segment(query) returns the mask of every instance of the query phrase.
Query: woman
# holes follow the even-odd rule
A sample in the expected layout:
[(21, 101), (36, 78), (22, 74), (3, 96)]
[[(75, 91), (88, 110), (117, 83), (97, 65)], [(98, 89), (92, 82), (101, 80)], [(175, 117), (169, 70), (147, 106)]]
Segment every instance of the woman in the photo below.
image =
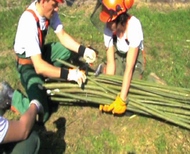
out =
[[(105, 68), (104, 73), (111, 75), (123, 75), (123, 80), (120, 94), (116, 98), (114, 102), (110, 105), (100, 106), (100, 110), (107, 112), (111, 112), (114, 114), (121, 114), (125, 112), (127, 107), (126, 106), (126, 102), (132, 78), (142, 78), (144, 67), (145, 62), (143, 48), (143, 33), (141, 24), (139, 20), (134, 16), (130, 16), (127, 12), (132, 6), (135, 0), (102, 0), (101, 4), (102, 8), (99, 17), (101, 21), (105, 23), (104, 36), (104, 43), (106, 47), (107, 64)], [(116, 53), (115, 51), (116, 48)]]

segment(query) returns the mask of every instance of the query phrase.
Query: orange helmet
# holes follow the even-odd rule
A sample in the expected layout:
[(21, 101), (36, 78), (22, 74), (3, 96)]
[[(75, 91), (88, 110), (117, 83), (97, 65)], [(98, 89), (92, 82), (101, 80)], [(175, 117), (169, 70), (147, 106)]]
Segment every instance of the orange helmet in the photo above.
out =
[(134, 2), (134, 0), (102, 0), (102, 10), (100, 14), (100, 20), (103, 22), (109, 22), (115, 20), (117, 17), (118, 16), (123, 13), (127, 11), (127, 10), (131, 8)]
[(63, 3), (65, 1), (63, 0), (54, 0), (59, 3)]

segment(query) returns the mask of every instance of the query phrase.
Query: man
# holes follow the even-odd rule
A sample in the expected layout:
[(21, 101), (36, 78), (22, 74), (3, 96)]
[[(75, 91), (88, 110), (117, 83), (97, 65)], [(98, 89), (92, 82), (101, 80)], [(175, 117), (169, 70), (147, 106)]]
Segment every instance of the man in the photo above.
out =
[[(22, 153), (33, 154), (37, 154), (39, 150), (40, 145), (40, 141), (38, 135), (35, 131), (32, 131), (32, 130), (36, 117), (37, 114), (42, 114), (43, 112), (43, 108), (40, 103), (36, 100), (32, 100), (29, 105), (29, 107), (25, 113), (21, 116), (19, 120), (8, 120), (0, 115), (0, 153), (7, 153), (18, 154)], [(5, 93), (11, 94), (13, 90), (9, 85), (7, 82), (4, 82), (0, 83), (0, 88), (1, 92), (0, 94)], [(3, 96), (6, 96), (0, 95), (0, 100), (1, 100), (4, 100), (8, 98)], [(2, 102), (0, 101), (0, 105)]]
[[(23, 97), (22, 94), (17, 91), (14, 92), (12, 99), (13, 104), (12, 105), (14, 108), (21, 113), (25, 112), (27, 107), (30, 100), (37, 99), (44, 107), (44, 114), (43, 123), (48, 119), (49, 115), (48, 99), (45, 90), (39, 86), (43, 84), (46, 77), (53, 78), (61, 78), (70, 81), (76, 81), (80, 85), (85, 82), (86, 78), (84, 72), (77, 69), (67, 69), (63, 68), (61, 64), (56, 61), (56, 59), (68, 60), (73, 52), (84, 58), (87, 63), (93, 63), (96, 58), (96, 54), (94, 50), (85, 47), (76, 42), (64, 29), (58, 15), (59, 3), (63, 3), (63, 0), (35, 0), (24, 12), (20, 18), (16, 34), (14, 46), (14, 50), (16, 54), (17, 64), (17, 68), (20, 75), (21, 82), (25, 89), (29, 99), (27, 102), (20, 103)], [(44, 44), (46, 35), (49, 27), (53, 28), (54, 31), (60, 42)]]

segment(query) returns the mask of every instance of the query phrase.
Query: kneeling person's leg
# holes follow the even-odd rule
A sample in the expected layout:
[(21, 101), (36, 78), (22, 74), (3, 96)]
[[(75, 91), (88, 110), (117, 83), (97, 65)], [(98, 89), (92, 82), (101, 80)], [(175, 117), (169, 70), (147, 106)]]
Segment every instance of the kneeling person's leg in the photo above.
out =
[(47, 120), (49, 116), (49, 107), (48, 98), (46, 92), (46, 88), (45, 90), (42, 86), (44, 83), (44, 77), (40, 75), (36, 74), (34, 67), (32, 65), (30, 66), (23, 66), (23, 67), (20, 71), (21, 80), (22, 84), (24, 87), (26, 91), (27, 95), (29, 99), (29, 103), (32, 100), (38, 100), (42, 105), (44, 109), (44, 113), (43, 122), (47, 121)]
[(71, 54), (72, 52), (61, 44), (62, 43), (56, 42), (52, 43), (49, 43), (44, 46), (43, 59), (51, 64), (53, 64), (55, 66), (61, 67), (62, 63), (61, 65), (60, 62), (56, 61), (58, 60), (56, 59), (67, 60), (71, 57)]
[(14, 154), (37, 154), (39, 150), (40, 146), (40, 140), (38, 134), (34, 131), (33, 131), (26, 140), (16, 143), (11, 153)]

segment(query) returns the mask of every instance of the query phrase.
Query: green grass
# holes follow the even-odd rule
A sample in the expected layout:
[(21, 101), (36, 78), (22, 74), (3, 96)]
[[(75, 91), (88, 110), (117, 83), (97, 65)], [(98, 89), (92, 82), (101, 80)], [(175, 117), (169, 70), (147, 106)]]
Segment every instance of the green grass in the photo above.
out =
[[(185, 153), (190, 150), (190, 141), (188, 137), (190, 135), (189, 131), (174, 126), (161, 121), (145, 117), (141, 117), (137, 116), (131, 119), (124, 117), (114, 117), (111, 115), (99, 115), (97, 108), (89, 107), (76, 107), (61, 106), (51, 117), (49, 121), (46, 123), (45, 128), (37, 127), (41, 138), (42, 144), (40, 153), (64, 153), (94, 154), (103, 153), (107, 154), (112, 153), (126, 154), (145, 153), (163, 153)], [(189, 58), (190, 50), (190, 22), (189, 18), (190, 12), (190, 8), (178, 9), (172, 9), (148, 8), (147, 6), (138, 8), (135, 7), (128, 12), (139, 18), (143, 26), (145, 50), (147, 57), (147, 63), (144, 78), (145, 81), (150, 72), (154, 72), (165, 81), (169, 85), (190, 88), (189, 75), (190, 77), (190, 62)], [(17, 6), (21, 5), (15, 9), (1, 11), (0, 16), (0, 64), (1, 80), (7, 80), (15, 88), (22, 88), (18, 76), (15, 66), (13, 47), (13, 42), (18, 20), (28, 1), (21, 1)], [(105, 49), (103, 43), (103, 36), (92, 24), (89, 19), (90, 14), (93, 10), (93, 6), (89, 6), (66, 8), (64, 7), (60, 8), (61, 18), (64, 24), (65, 30), (75, 38), (79, 42), (85, 45), (91, 45), (99, 51), (101, 56), (105, 56)], [(47, 38), (47, 42), (52, 41), (58, 41), (51, 29)], [(8, 6), (7, 1), (1, 1), (0, 6)], [(65, 117), (65, 121), (62, 119), (57, 126), (54, 121), (58, 121), (61, 117)], [(8, 113), (5, 115), (12, 119), (15, 115)]]
[[(0, 36), (1, 40), (0, 44), (1, 48), (1, 51), (4, 50), (12, 49), (13, 47), (13, 45), (15, 34), (17, 23), (18, 20), (22, 11), (21, 9), (13, 9), (10, 11), (4, 11), (0, 13), (0, 17), (1, 21), (0, 26)], [(7, 20), (10, 19), (12, 20)]]
[(155, 142), (155, 146), (157, 147), (157, 151), (160, 153), (162, 153), (166, 151), (166, 145), (167, 147), (166, 143), (166, 139), (164, 135), (162, 134), (163, 135), (159, 136)]
[(186, 78), (185, 74), (188, 72), (189, 75), (189, 62), (188, 58), (189, 52), (189, 42), (186, 41), (190, 39), (189, 38), (190, 26), (189, 28), (190, 20), (186, 17), (188, 17), (190, 13), (189, 9), (181, 9), (165, 13), (164, 12), (160, 12), (156, 10), (151, 10), (145, 7), (141, 10), (133, 9), (131, 12), (137, 16), (141, 20), (144, 32), (144, 38), (145, 50), (148, 55), (148, 60), (146, 74), (152, 71), (154, 71), (157, 75), (161, 76), (165, 80), (166, 80), (169, 85), (173, 85), (185, 87), (190, 87), (189, 83), (185, 82)]
[(117, 141), (117, 136), (114, 135), (111, 131), (107, 130), (103, 130), (100, 134), (96, 135), (93, 134), (87, 137), (88, 138), (84, 139), (90, 143), (87, 145), (81, 144), (81, 145), (79, 144), (75, 152), (78, 153), (82, 154), (83, 153), (98, 153), (102, 154), (109, 153), (115, 153), (119, 151), (121, 151), (121, 149), (120, 145)]

